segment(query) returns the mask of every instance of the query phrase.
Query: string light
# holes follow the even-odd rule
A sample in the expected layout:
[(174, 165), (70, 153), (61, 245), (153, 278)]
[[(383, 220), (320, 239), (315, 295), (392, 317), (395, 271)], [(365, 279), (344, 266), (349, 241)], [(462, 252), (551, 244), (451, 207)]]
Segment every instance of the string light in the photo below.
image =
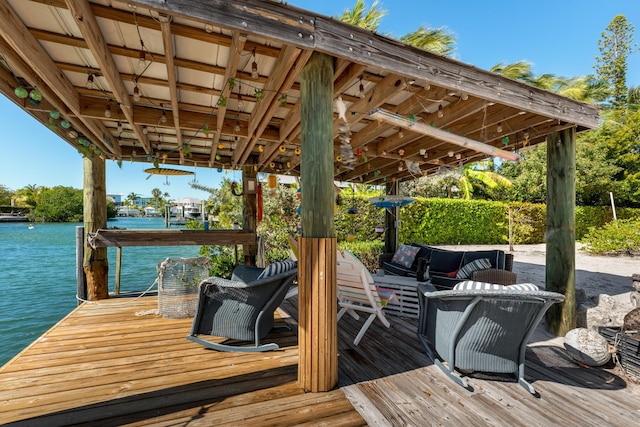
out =
[(104, 112), (104, 116), (107, 118), (110, 118), (111, 116), (111, 109), (110, 104), (107, 104)]
[(362, 78), (360, 78), (359, 91), (359, 96), (360, 98), (364, 98), (365, 95), (364, 91), (364, 87), (363, 83)]
[(444, 114), (443, 109), (443, 107), (441, 103), (438, 108), (438, 112), (437, 114), (438, 118), (443, 118)]
[[(143, 68), (146, 66), (146, 54), (144, 50), (142, 49), (139, 52), (139, 66)], [(142, 47), (143, 49), (144, 47), (144, 46), (141, 41)]]
[(137, 85), (134, 87), (133, 94), (133, 99), (135, 102), (139, 102), (141, 98), (140, 91)]
[(499, 122), (496, 127), (496, 131), (499, 133), (501, 133), (503, 130), (501, 122)]
[(404, 138), (404, 133), (402, 129), (399, 129), (398, 134), (398, 136), (400, 139)]
[(454, 156), (454, 152), (452, 151), (448, 151), (448, 155), (449, 157), (453, 157)]
[(148, 133), (148, 128), (146, 126), (142, 126), (142, 133), (145, 135), (149, 134)]
[(456, 153), (455, 156), (456, 159), (459, 160), (461, 159), (461, 155), (460, 153)]
[(235, 132), (240, 132), (241, 129), (238, 120), (235, 125), (235, 129), (234, 127)]

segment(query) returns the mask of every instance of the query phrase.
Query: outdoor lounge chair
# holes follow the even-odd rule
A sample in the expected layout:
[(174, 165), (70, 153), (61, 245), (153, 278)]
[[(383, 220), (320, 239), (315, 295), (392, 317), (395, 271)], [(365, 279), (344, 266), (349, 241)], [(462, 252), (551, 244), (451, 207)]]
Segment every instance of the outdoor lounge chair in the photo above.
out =
[[(260, 339), (264, 338), (274, 327), (274, 312), (282, 302), (297, 274), (297, 263), (291, 260), (271, 264), (264, 269), (246, 266), (237, 266), (230, 280), (214, 277), (203, 280), (200, 285), (197, 309), (190, 334), (187, 338), (208, 348), (223, 351), (248, 352), (258, 352), (272, 350), (278, 348), (277, 343), (260, 344)], [(254, 341), (254, 346), (217, 343), (198, 337), (199, 334), (211, 335), (241, 341)]]
[(337, 315), (338, 322), (344, 314), (349, 313), (355, 320), (360, 319), (356, 311), (367, 312), (369, 316), (355, 338), (353, 345), (357, 346), (376, 316), (388, 329), (390, 325), (383, 312), (383, 308), (396, 296), (394, 292), (376, 286), (370, 273), (360, 260), (347, 250), (337, 250), (337, 284), (338, 304), (341, 308)]
[(462, 282), (458, 287), (467, 289), (457, 289), (431, 292), (421, 284), (417, 287), (420, 294), (420, 312), (418, 336), (428, 355), (437, 366), (454, 381), (467, 389), (472, 390), (461, 376), (454, 374), (454, 368), (463, 373), (481, 372), (500, 374), (511, 373), (515, 375), (519, 383), (532, 394), (536, 394), (534, 387), (524, 379), (525, 351), (528, 340), (544, 314), (551, 305), (564, 300), (563, 294), (537, 290), (536, 286), (532, 284), (508, 286), (482, 284), (485, 289), (468, 289), (472, 285), (481, 282)]

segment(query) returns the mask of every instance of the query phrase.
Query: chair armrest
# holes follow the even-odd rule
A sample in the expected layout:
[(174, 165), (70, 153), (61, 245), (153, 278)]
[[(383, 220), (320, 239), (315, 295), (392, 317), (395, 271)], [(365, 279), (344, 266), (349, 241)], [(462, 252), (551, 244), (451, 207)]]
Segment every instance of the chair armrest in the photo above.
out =
[(380, 254), (378, 258), (379, 263), (379, 267), (382, 268), (384, 262), (391, 262), (392, 259), (394, 255), (394, 253), (382, 253), (384, 254)]
[(517, 274), (510, 271), (499, 269), (485, 269), (473, 272), (471, 276), (471, 280), (480, 282), (484, 282), (503, 285), (512, 285), (517, 283)]

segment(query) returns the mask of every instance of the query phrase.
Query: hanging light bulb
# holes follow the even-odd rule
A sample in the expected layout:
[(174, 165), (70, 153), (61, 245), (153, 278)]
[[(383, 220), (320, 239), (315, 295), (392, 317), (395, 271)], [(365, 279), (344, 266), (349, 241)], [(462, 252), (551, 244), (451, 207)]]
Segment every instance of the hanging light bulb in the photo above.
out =
[(359, 94), (357, 95), (361, 98), (364, 98), (365, 95), (364, 90), (364, 86), (362, 80), (362, 78), (360, 78), (359, 90)]
[(443, 107), (441, 103), (438, 108), (438, 114), (437, 112), (438, 118), (442, 118), (444, 115), (443, 111)]
[(503, 130), (501, 122), (499, 122), (496, 127), (496, 131), (499, 133), (501, 133)]
[(142, 48), (139, 53), (139, 66), (141, 67), (145, 67), (146, 65), (146, 54), (144, 50)]
[(148, 128), (146, 126), (142, 126), (142, 133), (145, 135), (149, 134), (148, 133)]
[(253, 54), (253, 61), (251, 67), (251, 76), (253, 79), (257, 79), (259, 77), (258, 70), (258, 65), (256, 61), (255, 51), (255, 47), (253, 50), (252, 56)]
[(118, 133), (122, 133), (123, 129), (122, 123), (119, 121), (118, 120), (117, 127), (117, 131)]
[(452, 151), (448, 151), (448, 155), (449, 157), (453, 157), (454, 156), (454, 152)]
[(134, 87), (133, 94), (133, 99), (135, 102), (139, 102), (141, 98), (140, 91), (137, 85)]
[(420, 149), (419, 152), (420, 155), (423, 156), (426, 154), (426, 149), (422, 148), (424, 149)]
[(94, 76), (93, 74), (89, 74), (87, 80), (87, 82), (86, 87), (89, 89), (94, 89), (95, 87)]
[(111, 116), (111, 109), (110, 104), (107, 104), (104, 112), (104, 116), (107, 118), (110, 118)]
[(404, 134), (402, 129), (399, 129), (398, 133), (398, 137), (401, 139), (404, 138)]
[(405, 152), (405, 150), (401, 148), (401, 149), (398, 150), (399, 157), (400, 156), (404, 156)]
[(234, 132), (240, 132), (241, 128), (240, 127), (239, 122), (236, 122), (234, 130), (236, 131)]
[(456, 153), (455, 156), (456, 159), (459, 160), (461, 159), (461, 155), (460, 153)]
[(166, 123), (167, 122), (167, 118), (166, 113), (164, 110), (164, 107), (161, 103), (161, 106), (163, 109), (160, 119), (161, 124), (162, 123)]

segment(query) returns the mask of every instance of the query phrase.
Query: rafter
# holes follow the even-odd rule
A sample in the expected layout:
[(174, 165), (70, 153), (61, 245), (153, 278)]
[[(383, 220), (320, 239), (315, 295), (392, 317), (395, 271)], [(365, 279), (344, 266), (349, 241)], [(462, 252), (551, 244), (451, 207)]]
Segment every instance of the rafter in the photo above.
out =
[(67, 5), (83, 35), (97, 63), (99, 64), (117, 102), (124, 115), (131, 125), (136, 136), (148, 155), (153, 153), (148, 139), (139, 125), (135, 124), (132, 111), (132, 102), (120, 77), (115, 63), (89, 4), (88, 0), (66, 0)]
[(160, 18), (163, 44), (165, 53), (165, 58), (170, 96), (172, 108), (172, 113), (176, 135), (177, 144), (179, 149), (180, 161), (181, 165), (184, 161), (184, 156), (182, 132), (180, 126), (180, 119), (179, 96), (177, 88), (177, 82), (176, 69), (174, 61), (175, 54), (173, 38), (171, 30), (171, 26), (170, 17), (162, 16)]
[(80, 118), (77, 121), (73, 120), (73, 124), (88, 137), (93, 136), (92, 141), (96, 145), (109, 153), (120, 155), (120, 151), (116, 143), (108, 131), (102, 124), (82, 118), (79, 113), (80, 106), (78, 100), (78, 95), (73, 86), (67, 79), (62, 72), (57, 72), (54, 62), (42, 46), (30, 33), (5, 0), (0, 0), (0, 13), (3, 17), (3, 25), (0, 25), (0, 34), (4, 38), (3, 43), (6, 55), (11, 55), (15, 52), (12, 62), (18, 67), (21, 74), (30, 78), (33, 83), (44, 82), (37, 88), (46, 96), (50, 98), (50, 103), (55, 97), (60, 101), (53, 105), (61, 111), (69, 110)]

